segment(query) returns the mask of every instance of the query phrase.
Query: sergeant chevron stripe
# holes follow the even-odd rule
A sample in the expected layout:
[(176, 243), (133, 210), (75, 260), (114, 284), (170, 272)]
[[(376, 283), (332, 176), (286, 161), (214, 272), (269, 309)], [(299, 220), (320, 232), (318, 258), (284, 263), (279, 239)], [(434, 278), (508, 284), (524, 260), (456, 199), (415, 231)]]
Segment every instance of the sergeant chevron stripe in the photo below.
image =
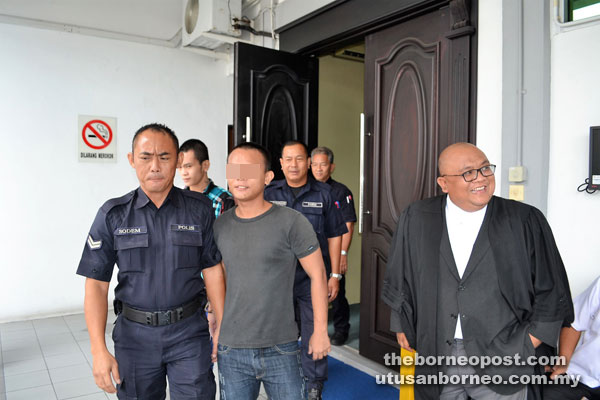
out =
[(88, 239), (87, 241), (88, 245), (91, 250), (96, 250), (101, 248), (102, 244), (102, 240), (94, 241), (90, 234), (89, 236), (88, 234)]

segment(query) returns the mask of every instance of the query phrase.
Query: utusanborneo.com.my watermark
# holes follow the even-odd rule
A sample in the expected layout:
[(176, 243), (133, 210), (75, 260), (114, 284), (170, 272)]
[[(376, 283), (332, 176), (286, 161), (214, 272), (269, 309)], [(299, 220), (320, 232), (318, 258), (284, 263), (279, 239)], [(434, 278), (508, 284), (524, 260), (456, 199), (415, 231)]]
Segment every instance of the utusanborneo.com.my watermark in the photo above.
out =
[(404, 385), (472, 385), (488, 385), (493, 384), (497, 385), (508, 384), (512, 385), (516, 384), (551, 385), (555, 384), (576, 387), (581, 377), (577, 375), (560, 375), (553, 379), (550, 378), (546, 375), (511, 375), (506, 379), (499, 375), (448, 375), (440, 372), (436, 375), (432, 374), (426, 375), (399, 375), (392, 373), (376, 375), (376, 384)]
[[(437, 374), (417, 375), (399, 375), (392, 373), (377, 375), (376, 380), (378, 384), (407, 385), (444, 385), (448, 384), (457, 385), (480, 385), (523, 384), (545, 385), (560, 384), (575, 387), (581, 378), (577, 375), (561, 375), (552, 379), (545, 375), (511, 375), (506, 378), (500, 375), (473, 374), (467, 375), (447, 375), (441, 372)], [(521, 357), (518, 353), (512, 356), (454, 356), (450, 355), (422, 356), (417, 353), (402, 357), (395, 353), (386, 353), (383, 360), (387, 366), (467, 366), (479, 367), (483, 369), (489, 366), (533, 366), (537, 365), (548, 366), (565, 365), (566, 359), (562, 356)]]

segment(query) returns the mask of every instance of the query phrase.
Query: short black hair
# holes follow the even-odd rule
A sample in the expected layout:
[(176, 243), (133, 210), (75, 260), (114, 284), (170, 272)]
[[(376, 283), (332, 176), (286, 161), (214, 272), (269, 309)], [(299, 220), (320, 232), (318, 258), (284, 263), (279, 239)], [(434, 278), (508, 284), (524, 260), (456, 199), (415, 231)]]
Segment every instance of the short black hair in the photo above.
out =
[(300, 145), (303, 147), (305, 154), (307, 158), (310, 157), (307, 145), (304, 143), (297, 140), (290, 140), (286, 142), (285, 142), (282, 147), (281, 150), (281, 155), (279, 156), (283, 157), (283, 152), (285, 148), (291, 146), (296, 145)]
[(179, 142), (177, 137), (174, 131), (167, 126), (163, 124), (157, 123), (151, 123), (146, 125), (145, 125), (138, 129), (135, 133), (133, 137), (132, 144), (132, 154), (134, 151), (134, 147), (137, 139), (140, 134), (147, 130), (151, 130), (157, 132), (165, 134), (170, 137), (173, 141), (175, 146), (176, 152), (178, 151), (179, 147)]
[(180, 152), (186, 152), (192, 150), (194, 151), (195, 158), (201, 163), (206, 160), (209, 160), (209, 156), (207, 147), (201, 140), (195, 139), (189, 139), (183, 143), (179, 149)]
[(244, 142), (237, 145), (230, 151), (229, 156), (234, 151), (238, 149), (252, 149), (260, 152), (263, 157), (265, 164), (265, 171), (271, 171), (271, 158), (270, 154), (265, 147), (259, 144), (252, 142)]

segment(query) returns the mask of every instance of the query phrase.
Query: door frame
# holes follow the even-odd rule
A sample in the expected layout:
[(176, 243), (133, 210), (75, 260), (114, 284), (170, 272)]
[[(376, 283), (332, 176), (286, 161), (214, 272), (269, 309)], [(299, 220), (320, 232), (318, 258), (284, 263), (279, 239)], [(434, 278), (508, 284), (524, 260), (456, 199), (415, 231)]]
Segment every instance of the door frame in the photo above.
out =
[[(337, 0), (293, 22), (275, 30), (279, 35), (279, 50), (310, 56), (320, 56), (328, 54), (342, 47), (353, 44), (364, 39), (367, 35), (401, 23), (442, 7), (449, 7), (453, 18), (454, 25), (467, 24), (467, 28), (474, 29), (470, 43), (471, 76), (469, 97), (471, 101), (469, 120), (469, 142), (475, 143), (476, 135), (477, 77), (477, 56), (478, 0), (377, 0)], [(461, 27), (455, 30), (460, 35)]]
[[(477, 57), (478, 0), (379, 0), (375, 2), (371, 0), (338, 0), (279, 29), (280, 50), (311, 56), (319, 56), (329, 54), (338, 49), (361, 41), (368, 35), (413, 19), (437, 9), (448, 7), (451, 15), (452, 31), (446, 38), (453, 39), (470, 34), (469, 56), (470, 60), (469, 105), (469, 114), (466, 123), (468, 142), (475, 143), (476, 136), (477, 76)], [(361, 331), (363, 325), (370, 321), (361, 321)], [(361, 286), (370, 282), (361, 282)]]

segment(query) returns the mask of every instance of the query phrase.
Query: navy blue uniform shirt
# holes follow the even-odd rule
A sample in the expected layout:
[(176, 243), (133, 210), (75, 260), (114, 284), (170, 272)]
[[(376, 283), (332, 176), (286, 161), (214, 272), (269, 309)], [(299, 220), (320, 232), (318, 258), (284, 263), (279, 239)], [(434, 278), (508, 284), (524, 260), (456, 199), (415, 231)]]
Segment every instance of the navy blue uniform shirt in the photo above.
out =
[(332, 196), (330, 186), (309, 178), (307, 184), (303, 186), (296, 198), (285, 179), (272, 182), (265, 190), (264, 196), (266, 200), (270, 201), (275, 204), (289, 207), (298, 211), (304, 215), (312, 225), (316, 233), (323, 256), (327, 273), (331, 273), (331, 268), (329, 255), (328, 238), (341, 236), (348, 231), (345, 224)]
[(335, 204), (342, 214), (342, 218), (345, 223), (350, 222), (355, 222), (357, 221), (352, 193), (347, 186), (330, 178), (325, 182), (330, 185), (331, 189), (332, 197), (334, 198)]
[(90, 230), (78, 269), (77, 274), (101, 281), (111, 281), (115, 261), (119, 267), (118, 284), (115, 290), (115, 298), (128, 305), (144, 311), (164, 310), (174, 308), (189, 302), (202, 295), (204, 286), (201, 275), (202, 268), (215, 266), (222, 260), (213, 238), (214, 211), (210, 201), (202, 194), (173, 187), (158, 210), (140, 187), (122, 197), (109, 200), (99, 210)]

